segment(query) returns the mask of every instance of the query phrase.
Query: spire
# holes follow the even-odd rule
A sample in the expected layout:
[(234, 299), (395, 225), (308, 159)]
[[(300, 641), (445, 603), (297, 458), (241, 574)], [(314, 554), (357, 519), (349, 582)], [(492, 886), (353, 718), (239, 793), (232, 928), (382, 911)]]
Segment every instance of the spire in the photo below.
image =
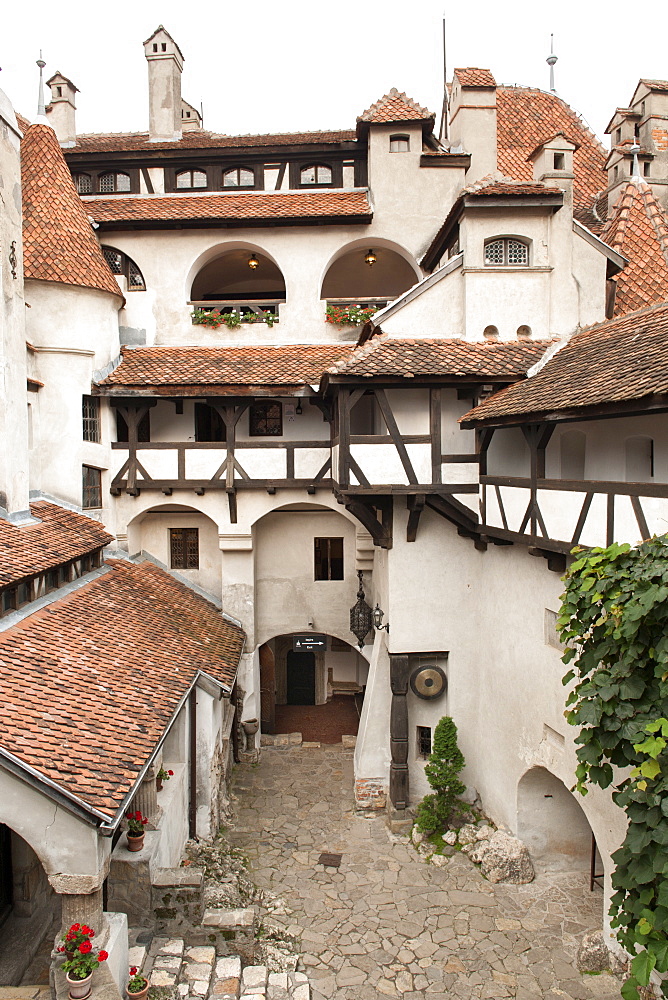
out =
[(639, 167), (638, 154), (640, 150), (640, 147), (637, 142), (634, 142), (629, 151), (633, 154), (633, 159), (631, 175), (634, 181), (638, 181), (642, 179), (640, 175)]
[(49, 124), (47, 119), (44, 99), (43, 80), (43, 70), (46, 64), (42, 57), (42, 50), (40, 50), (40, 56), (36, 63), (39, 68), (39, 79), (38, 102), (37, 115), (36, 122), (43, 124)]
[(550, 68), (550, 92), (556, 93), (554, 77), (554, 67), (559, 58), (554, 54), (553, 39), (553, 34), (551, 34), (551, 49), (550, 54), (547, 58), (546, 61)]

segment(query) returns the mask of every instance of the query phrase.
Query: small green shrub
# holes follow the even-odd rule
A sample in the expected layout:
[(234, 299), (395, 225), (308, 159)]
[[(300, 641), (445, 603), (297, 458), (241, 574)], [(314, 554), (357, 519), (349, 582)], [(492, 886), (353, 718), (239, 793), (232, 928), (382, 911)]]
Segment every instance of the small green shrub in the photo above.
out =
[(463, 793), (466, 787), (457, 776), (465, 764), (465, 759), (457, 744), (457, 728), (451, 717), (445, 716), (440, 720), (435, 729), (432, 753), (425, 768), (425, 772), (433, 793), (426, 796), (418, 806), (416, 812), (416, 824), (419, 830), (429, 833), (446, 828), (453, 812), (457, 810), (457, 797)]

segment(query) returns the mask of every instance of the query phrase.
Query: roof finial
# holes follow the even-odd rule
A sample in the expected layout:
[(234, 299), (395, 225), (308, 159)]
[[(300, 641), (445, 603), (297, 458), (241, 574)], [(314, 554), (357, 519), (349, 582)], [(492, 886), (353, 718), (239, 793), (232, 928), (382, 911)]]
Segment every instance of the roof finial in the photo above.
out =
[(550, 68), (550, 92), (556, 92), (554, 80), (554, 66), (558, 60), (558, 58), (554, 53), (553, 38), (553, 34), (551, 34), (551, 50), (550, 54), (547, 58), (546, 61)]
[(635, 141), (629, 150), (633, 155), (632, 172), (631, 170), (632, 179), (637, 180), (641, 180), (639, 166), (638, 154), (640, 150), (640, 146)]
[(36, 63), (39, 68), (39, 84), (38, 99), (37, 120), (43, 123), (47, 123), (44, 98), (43, 83), (43, 69), (46, 64), (42, 57), (42, 50), (40, 50), (40, 56)]

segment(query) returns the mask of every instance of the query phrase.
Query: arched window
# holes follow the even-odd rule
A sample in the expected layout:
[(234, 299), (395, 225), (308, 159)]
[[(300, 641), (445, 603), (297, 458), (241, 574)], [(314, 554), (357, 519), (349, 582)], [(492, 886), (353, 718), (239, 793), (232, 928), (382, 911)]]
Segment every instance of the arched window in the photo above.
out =
[(193, 169), (181, 171), (176, 175), (176, 189), (202, 189), (207, 187), (207, 176), (205, 171)]
[(497, 327), (493, 325), (489, 325), (483, 330), (483, 335), (486, 340), (498, 340), (499, 332)]
[(117, 275), (125, 275), (127, 282), (127, 291), (141, 290), (145, 290), (146, 288), (142, 273), (134, 261), (124, 253), (110, 246), (103, 246), (101, 248), (104, 256), (112, 272)]
[(654, 440), (647, 436), (634, 436), (626, 439), (625, 444), (625, 477), (627, 482), (645, 482), (654, 478)]
[(245, 188), (254, 187), (255, 183), (254, 171), (248, 168), (242, 167), (236, 167), (225, 171), (223, 174), (223, 187), (236, 187)]
[(577, 430), (562, 432), (560, 439), (560, 473), (562, 479), (580, 481), (585, 480), (586, 440), (586, 436), (584, 432)]
[(85, 194), (92, 193), (93, 188), (90, 174), (81, 173), (83, 174), (74, 174), (74, 180), (77, 191), (80, 194)]
[(518, 339), (522, 340), (526, 340), (530, 339), (532, 335), (532, 331), (530, 326), (526, 325), (520, 325), (517, 329), (517, 335)]
[(323, 185), (332, 183), (332, 170), (330, 166), (322, 164), (314, 164), (302, 168), (300, 172), (300, 181), (302, 185)]
[(529, 262), (529, 248), (527, 243), (516, 238), (504, 237), (485, 242), (485, 264), (489, 266), (527, 266)]
[(390, 152), (407, 152), (410, 148), (410, 139), (408, 135), (390, 135)]
[(99, 189), (100, 193), (130, 192), (131, 188), (130, 176), (122, 172), (111, 172), (100, 175), (99, 179)]

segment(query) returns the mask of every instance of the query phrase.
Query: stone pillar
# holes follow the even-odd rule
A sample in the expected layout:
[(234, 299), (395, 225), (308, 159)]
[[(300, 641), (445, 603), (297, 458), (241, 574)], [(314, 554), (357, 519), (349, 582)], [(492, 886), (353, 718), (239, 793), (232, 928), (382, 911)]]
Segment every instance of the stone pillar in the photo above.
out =
[(103, 892), (101, 887), (95, 891), (85, 894), (74, 894), (64, 893), (60, 895), (62, 907), (61, 929), (57, 937), (56, 946), (60, 945), (60, 939), (73, 923), (86, 924), (95, 930), (93, 944), (96, 949), (103, 948), (107, 941), (109, 932), (107, 920), (103, 912)]
[(390, 654), (390, 681), (392, 696), (390, 719), (390, 743), (391, 755), (390, 778), (390, 799), (395, 809), (402, 810), (407, 809), (409, 790), (408, 747), (408, 718), (407, 695), (409, 679), (409, 667), (408, 656), (402, 655)]
[(145, 776), (135, 794), (131, 804), (128, 810), (129, 812), (140, 810), (143, 816), (146, 816), (153, 827), (159, 816), (159, 809), (157, 797), (156, 772), (155, 766), (151, 765), (148, 769)]

